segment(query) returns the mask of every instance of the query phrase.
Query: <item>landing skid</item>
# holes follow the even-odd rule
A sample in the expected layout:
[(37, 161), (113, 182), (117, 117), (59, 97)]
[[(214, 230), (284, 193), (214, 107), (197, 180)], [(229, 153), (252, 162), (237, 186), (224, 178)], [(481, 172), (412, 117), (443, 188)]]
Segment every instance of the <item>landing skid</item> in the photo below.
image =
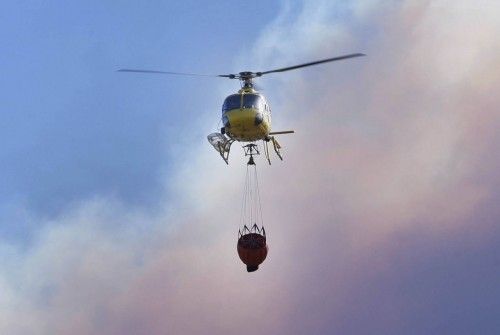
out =
[[(231, 146), (235, 140), (227, 137), (220, 133), (213, 133), (207, 136), (207, 138), (210, 143), (216, 150), (220, 155), (227, 165)], [(269, 136), (263, 140), (263, 145), (265, 157), (271, 166), (271, 162), (269, 150), (269, 142), (271, 142), (274, 150), (278, 157), (283, 161), (283, 157), (281, 151), (282, 147), (274, 136)], [(250, 155), (251, 160), (253, 160), (252, 155), (258, 155), (259, 153), (258, 149), (256, 144), (251, 143), (247, 145), (243, 146), (246, 156)], [(278, 134), (291, 133), (294, 131), (288, 131), (284, 132), (277, 132), (273, 134)]]
[(273, 145), (273, 148), (280, 160), (283, 160), (283, 157), (280, 150), (282, 148), (274, 136), (270, 136), (265, 140), (263, 141), (264, 145), (264, 150), (266, 158), (268, 161), (269, 165), (271, 165), (271, 163), (269, 151), (269, 143), (270, 141)]
[(283, 160), (283, 158), (280, 151), (281, 147), (281, 146), (278, 142), (274, 136), (273, 137), (272, 135), (271, 140), (273, 144), (274, 149), (276, 153), (280, 159), (281, 160)]

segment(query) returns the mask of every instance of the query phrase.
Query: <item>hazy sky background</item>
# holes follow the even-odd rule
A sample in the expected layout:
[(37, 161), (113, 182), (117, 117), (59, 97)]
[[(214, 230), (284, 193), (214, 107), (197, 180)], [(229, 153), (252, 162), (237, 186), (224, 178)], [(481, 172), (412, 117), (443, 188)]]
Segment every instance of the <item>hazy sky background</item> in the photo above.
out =
[[(85, 2), (69, 4), (46, 1), (4, 2), (0, 11), (0, 160), (0, 333), (5, 334), (332, 334), (495, 334), (500, 332), (500, 150), (500, 98), (497, 93), (500, 82), (500, 4), (495, 1), (356, 1), (206, 2)], [(269, 257), (257, 272), (248, 274), (235, 253), (244, 167), (241, 150), (235, 145), (227, 167), (206, 140), (206, 134), (217, 130), (223, 98), (238, 88), (238, 83), (216, 79), (136, 75), (113, 72), (122, 67), (219, 74), (275, 68), (352, 52), (365, 52), (368, 57), (262, 78), (259, 83), (271, 104), (275, 129), (295, 129), (297, 134), (281, 137), (286, 161), (258, 162), (265, 224), (270, 248)]]

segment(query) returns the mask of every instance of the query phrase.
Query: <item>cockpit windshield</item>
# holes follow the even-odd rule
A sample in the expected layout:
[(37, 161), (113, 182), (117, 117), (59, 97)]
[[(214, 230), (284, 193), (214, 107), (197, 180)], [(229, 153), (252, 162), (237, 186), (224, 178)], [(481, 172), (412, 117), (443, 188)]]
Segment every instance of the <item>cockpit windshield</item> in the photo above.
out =
[(245, 94), (244, 96), (243, 107), (246, 108), (251, 108), (262, 109), (264, 105), (264, 102), (261, 96), (256, 94)]
[(222, 110), (223, 114), (224, 113), (229, 110), (234, 109), (243, 108), (247, 108), (264, 109), (265, 101), (260, 95), (256, 94), (243, 94), (243, 102), (240, 94), (235, 94), (227, 97), (224, 102)]

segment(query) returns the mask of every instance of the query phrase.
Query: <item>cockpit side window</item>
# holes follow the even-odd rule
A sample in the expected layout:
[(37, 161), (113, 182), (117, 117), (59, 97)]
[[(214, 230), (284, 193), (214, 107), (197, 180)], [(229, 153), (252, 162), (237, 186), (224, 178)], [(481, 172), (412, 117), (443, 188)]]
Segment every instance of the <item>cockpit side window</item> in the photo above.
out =
[(229, 110), (234, 109), (238, 109), (240, 108), (241, 100), (241, 96), (238, 94), (234, 94), (232, 95), (231, 95), (226, 98), (222, 107), (222, 112), (224, 113)]

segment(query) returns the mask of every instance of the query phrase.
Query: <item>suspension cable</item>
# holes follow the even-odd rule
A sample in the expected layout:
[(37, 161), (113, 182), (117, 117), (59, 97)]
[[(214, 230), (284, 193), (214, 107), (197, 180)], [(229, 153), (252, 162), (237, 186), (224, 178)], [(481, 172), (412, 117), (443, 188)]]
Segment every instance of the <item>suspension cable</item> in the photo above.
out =
[(255, 169), (254, 170), (256, 187), (257, 199), (259, 212), (260, 214), (261, 226), (263, 226), (263, 218), (261, 201), (260, 194), (258, 179), (256, 167), (254, 166)]
[(252, 156), (255, 153), (251, 150), (256, 150), (252, 147), (250, 145), (248, 150), (250, 158), (246, 168), (245, 180), (243, 190), (240, 218), (240, 225), (242, 228), (247, 227), (251, 227), (255, 225), (263, 226), (263, 217), (259, 186), (257, 169)]

